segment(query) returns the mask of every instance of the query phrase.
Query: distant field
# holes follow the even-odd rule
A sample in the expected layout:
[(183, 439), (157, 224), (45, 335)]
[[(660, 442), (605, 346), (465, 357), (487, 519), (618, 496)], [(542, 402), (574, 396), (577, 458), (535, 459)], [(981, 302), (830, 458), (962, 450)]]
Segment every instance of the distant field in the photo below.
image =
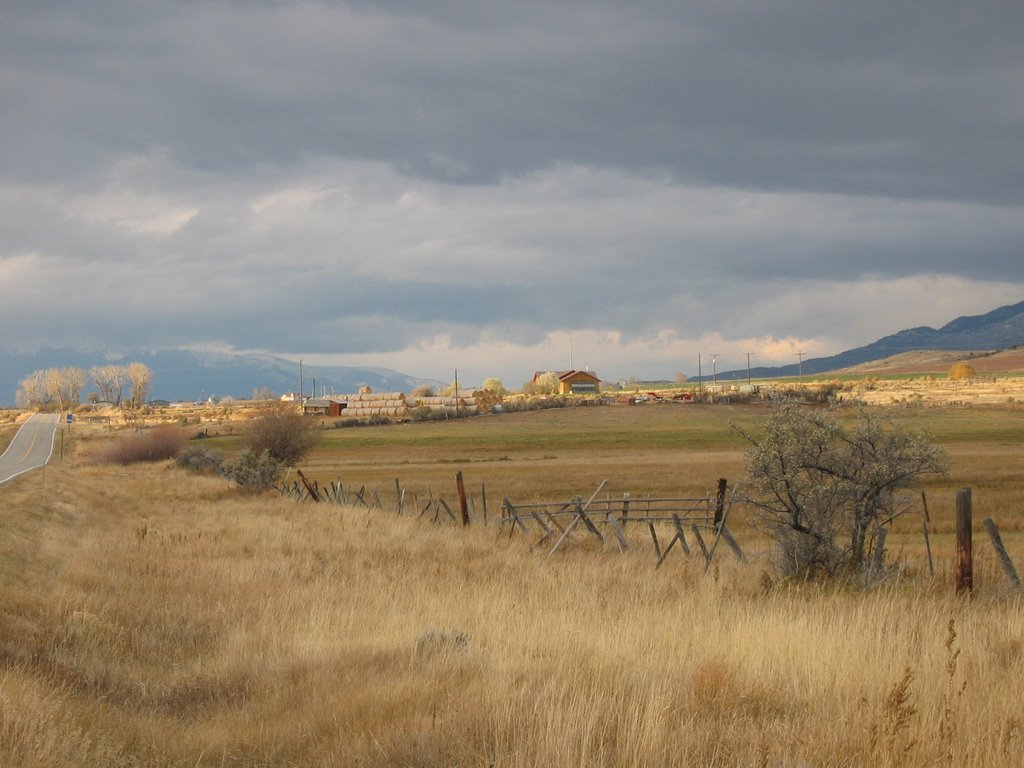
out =
[[(396, 478), (411, 497), (454, 496), (456, 472), (462, 471), (470, 492), (479, 499), (485, 489), (492, 513), (506, 496), (516, 502), (588, 496), (603, 479), (608, 481), (604, 495), (700, 497), (713, 492), (720, 476), (734, 484), (742, 480), (745, 443), (732, 429), (734, 424), (755, 434), (768, 412), (768, 405), (663, 404), (565, 408), (449, 421), (324, 430), (320, 445), (301, 466), (309, 478), (325, 483), (340, 479), (345, 485), (364, 486), (389, 499), (394, 496)], [(981, 516), (992, 515), (1008, 530), (1024, 530), (1024, 413), (1024, 409), (899, 407), (894, 411), (907, 427), (929, 434), (950, 453), (952, 469), (948, 477), (928, 480), (924, 486), (939, 530), (951, 530), (955, 491), (964, 486), (976, 487), (975, 503)], [(237, 435), (203, 441), (229, 452), (238, 447)], [(737, 507), (734, 524), (742, 530), (746, 523), (746, 511)]]

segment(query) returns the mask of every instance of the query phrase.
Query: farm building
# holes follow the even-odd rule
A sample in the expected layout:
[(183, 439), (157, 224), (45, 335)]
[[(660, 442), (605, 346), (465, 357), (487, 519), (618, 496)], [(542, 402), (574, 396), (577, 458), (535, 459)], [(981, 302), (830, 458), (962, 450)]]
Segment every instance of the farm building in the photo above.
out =
[(339, 398), (332, 397), (328, 398), (310, 398), (305, 401), (303, 405), (303, 413), (307, 415), (317, 415), (333, 417), (340, 416), (344, 410), (348, 407), (348, 403), (344, 400)]
[[(583, 371), (569, 370), (556, 372), (558, 379), (558, 394), (596, 394), (600, 392), (601, 379), (591, 371)], [(544, 375), (544, 372), (535, 372), (533, 379), (536, 382), (540, 376)]]

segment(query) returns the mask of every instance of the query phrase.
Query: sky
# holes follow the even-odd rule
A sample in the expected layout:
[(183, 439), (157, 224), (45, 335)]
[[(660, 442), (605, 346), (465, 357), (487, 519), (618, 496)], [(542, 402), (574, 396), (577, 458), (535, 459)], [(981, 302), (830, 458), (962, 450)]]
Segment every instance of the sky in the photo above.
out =
[(539, 370), (590, 369), (605, 380), (673, 378), (716, 356), (717, 371), (795, 362), (845, 351), (908, 327), (931, 326), (1024, 300), (1024, 5), (1015, 3), (686, 0), (294, 2), (287, 0), (0, 0), (0, 348), (70, 347), (118, 352), (172, 347), (272, 353), (307, 363), (384, 366), (417, 376), (468, 382), (494, 376), (516, 388)]

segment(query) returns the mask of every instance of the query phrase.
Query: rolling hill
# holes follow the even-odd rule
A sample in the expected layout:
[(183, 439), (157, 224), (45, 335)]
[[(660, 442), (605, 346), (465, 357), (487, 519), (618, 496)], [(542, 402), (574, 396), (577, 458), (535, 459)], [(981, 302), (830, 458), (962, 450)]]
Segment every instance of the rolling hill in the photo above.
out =
[[(802, 366), (803, 375), (832, 372), (899, 355), (926, 350), (939, 350), (957, 352), (990, 352), (1024, 345), (1024, 301), (1016, 304), (1004, 306), (982, 315), (960, 317), (937, 329), (924, 326), (903, 330), (869, 344), (831, 356), (804, 360)], [(751, 368), (750, 375), (757, 378), (797, 376), (802, 368), (798, 363), (784, 366)], [(747, 369), (717, 373), (718, 380), (747, 379)]]

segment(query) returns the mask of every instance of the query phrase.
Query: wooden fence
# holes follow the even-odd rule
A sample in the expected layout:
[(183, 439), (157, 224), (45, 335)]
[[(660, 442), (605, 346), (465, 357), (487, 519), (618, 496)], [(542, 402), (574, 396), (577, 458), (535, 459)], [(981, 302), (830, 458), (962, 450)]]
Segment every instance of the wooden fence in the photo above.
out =
[[(629, 548), (628, 527), (640, 525), (650, 537), (656, 559), (656, 568), (661, 566), (677, 542), (686, 557), (693, 553), (686, 535), (688, 529), (705, 560), (705, 570), (709, 567), (720, 541), (724, 540), (740, 559), (744, 558), (742, 550), (726, 524), (735, 496), (735, 489), (727, 498), (727, 481), (721, 479), (716, 497), (687, 498), (683, 497), (634, 498), (629, 492), (618, 498), (598, 498), (607, 481), (603, 482), (585, 503), (580, 495), (568, 501), (539, 502), (514, 504), (506, 497), (502, 505), (502, 523), (508, 526), (510, 537), (517, 529), (526, 534), (539, 532), (541, 536), (534, 546), (541, 546), (554, 537), (558, 539), (547, 556), (552, 557), (566, 542), (579, 526), (603, 545), (607, 543), (601, 528), (610, 533), (622, 553)], [(661, 546), (667, 536), (668, 544)]]
[[(658, 569), (677, 544), (686, 557), (693, 553), (688, 535), (703, 557), (706, 571), (710, 565), (720, 542), (724, 540), (737, 557), (744, 559), (743, 551), (726, 524), (735, 496), (735, 487), (729, 495), (726, 480), (721, 478), (716, 494), (698, 498), (634, 496), (629, 493), (613, 498), (609, 495), (599, 498), (608, 481), (604, 480), (585, 502), (580, 494), (568, 500), (515, 503), (506, 497), (501, 504), (501, 516), (495, 520), (501, 534), (506, 528), (510, 538), (518, 530), (527, 535), (541, 534), (533, 546), (541, 546), (557, 535), (557, 541), (549, 552), (548, 558), (575, 539), (577, 533), (598, 540), (605, 549), (610, 538), (621, 553), (631, 548), (627, 530), (641, 526), (652, 543)], [(457, 501), (452, 504), (428, 489), (428, 498), (410, 497), (396, 478), (393, 509), (399, 516), (409, 511), (434, 523), (449, 522), (465, 526), (475, 521), (489, 525), (486, 487), (481, 484), (479, 512), (475, 497), (467, 493), (462, 473), (456, 475)], [(282, 494), (295, 500), (385, 510), (385, 504), (376, 490), (346, 485), (339, 479), (323, 486), (316, 481), (310, 482), (300, 469), (295, 480), (277, 487)]]
[[(568, 500), (515, 503), (504, 497), (500, 517), (494, 519), (501, 536), (507, 528), (509, 539), (518, 531), (527, 536), (540, 535), (532, 546), (536, 548), (556, 539), (547, 556), (551, 557), (580, 534), (608, 548), (610, 540), (623, 553), (630, 549), (629, 530), (639, 526), (646, 531), (641, 540), (649, 537), (656, 560), (655, 569), (662, 565), (676, 544), (686, 558), (693, 554), (688, 535), (703, 558), (706, 573), (722, 540), (740, 560), (745, 561), (744, 552), (726, 525), (736, 497), (736, 486), (729, 491), (727, 481), (720, 478), (716, 494), (702, 497), (637, 497), (625, 492), (621, 497), (600, 496), (608, 481), (604, 480), (585, 502), (580, 494)], [(479, 511), (475, 497), (467, 493), (461, 470), (456, 476), (457, 501), (454, 507), (429, 489), (426, 500), (409, 494), (396, 478), (393, 510), (399, 515), (409, 512), (438, 524), (450, 522), (464, 527), (475, 521), (489, 526), (486, 486), (481, 485)], [(299, 501), (388, 510), (377, 491), (364, 486), (344, 486), (340, 479), (323, 486), (308, 480), (300, 469), (295, 480), (277, 487), (282, 495)], [(958, 593), (971, 594), (974, 589), (971, 492), (968, 487), (957, 493), (955, 585)], [(982, 522), (1013, 591), (1022, 591), (1022, 583), (992, 518), (987, 518)], [(934, 577), (929, 530), (930, 522), (927, 500), (922, 492), (924, 534), (930, 571)], [(881, 569), (887, 531), (883, 526), (878, 532), (873, 554), (874, 568)]]

